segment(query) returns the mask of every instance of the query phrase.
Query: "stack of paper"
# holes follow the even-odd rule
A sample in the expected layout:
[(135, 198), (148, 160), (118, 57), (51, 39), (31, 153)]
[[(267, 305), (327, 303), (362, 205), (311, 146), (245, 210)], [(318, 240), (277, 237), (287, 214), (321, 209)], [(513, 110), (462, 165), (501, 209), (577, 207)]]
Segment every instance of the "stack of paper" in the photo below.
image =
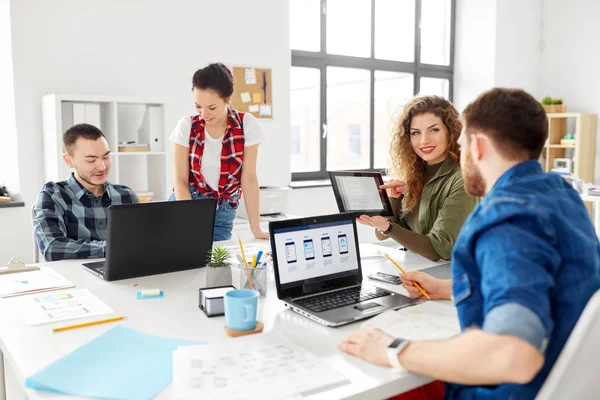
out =
[(27, 379), (25, 383), (27, 388), (74, 396), (108, 399), (151, 399), (161, 392), (172, 380), (172, 353), (178, 346), (196, 344), (196, 342), (163, 338), (150, 335), (121, 326), (117, 326), (84, 345)]
[(259, 335), (249, 336), (203, 346), (180, 347), (173, 355), (173, 400), (215, 399), (225, 400), (242, 399), (259, 399), (264, 400), (288, 398), (291, 396), (328, 390), (350, 382), (343, 375), (329, 366), (322, 360), (293, 343), (280, 334), (264, 333)]
[(73, 283), (67, 280), (51, 269), (46, 267), (41, 267), (40, 270), (6, 274), (0, 275), (0, 297), (8, 297), (45, 291), (58, 289), (62, 289), (74, 287)]
[(429, 301), (417, 305), (385, 312), (369, 320), (362, 324), (361, 328), (378, 328), (393, 336), (414, 340), (426, 340), (447, 339), (460, 333), (461, 331), (456, 309), (457, 308)]

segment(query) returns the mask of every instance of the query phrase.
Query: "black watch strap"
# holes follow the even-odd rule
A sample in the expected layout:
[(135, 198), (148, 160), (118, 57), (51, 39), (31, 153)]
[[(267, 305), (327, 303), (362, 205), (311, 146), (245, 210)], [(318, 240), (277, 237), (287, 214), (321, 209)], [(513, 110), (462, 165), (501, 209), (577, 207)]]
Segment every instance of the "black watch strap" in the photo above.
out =
[(387, 235), (392, 232), (393, 227), (393, 223), (389, 221), (388, 220), (389, 224), (389, 227), (384, 231), (381, 232), (386, 235)]

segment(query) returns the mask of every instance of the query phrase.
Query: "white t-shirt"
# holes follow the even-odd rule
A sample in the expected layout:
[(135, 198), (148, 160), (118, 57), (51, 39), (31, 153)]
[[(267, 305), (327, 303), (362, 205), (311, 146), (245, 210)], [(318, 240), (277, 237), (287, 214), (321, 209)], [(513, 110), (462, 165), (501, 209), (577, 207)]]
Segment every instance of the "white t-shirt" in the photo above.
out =
[[(215, 139), (210, 135), (207, 129), (205, 129), (205, 145), (202, 158), (201, 167), (201, 173), (204, 177), (206, 182), (212, 189), (217, 190), (220, 175), (222, 144), (223, 137)], [(260, 144), (265, 140), (266, 136), (257, 119), (251, 113), (244, 113), (243, 126), (245, 142), (245, 147)], [(181, 118), (170, 135), (169, 140), (176, 144), (189, 148), (189, 142), (191, 126), (191, 117), (187, 116)]]

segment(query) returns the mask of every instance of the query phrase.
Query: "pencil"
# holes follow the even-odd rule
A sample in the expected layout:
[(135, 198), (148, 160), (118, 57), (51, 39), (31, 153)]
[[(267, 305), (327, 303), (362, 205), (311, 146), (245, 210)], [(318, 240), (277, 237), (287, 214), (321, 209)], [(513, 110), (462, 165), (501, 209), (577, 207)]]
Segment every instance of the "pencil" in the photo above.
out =
[(254, 286), (251, 277), (250, 272), (245, 268), (249, 267), (246, 259), (244, 251), (242, 242), (240, 237), (238, 234), (238, 242), (241, 252), (242, 257), (244, 264), (242, 268), (246, 269), (246, 274), (250, 288), (254, 291)]
[(96, 325), (113, 322), (120, 321), (125, 319), (125, 317), (121, 316), (122, 317), (118, 317), (102, 320), (93, 321), (85, 323), (67, 326), (53, 329), (53, 332), (60, 332), (68, 330), (91, 326)]
[[(427, 293), (417, 282), (414, 282), (414, 284), (421, 293), (427, 298), (431, 300), (430, 296)], [(401, 268), (399, 264), (398, 264), (386, 253), (385, 252), (385, 256), (399, 269), (402, 274), (403, 274), (407, 273)]]

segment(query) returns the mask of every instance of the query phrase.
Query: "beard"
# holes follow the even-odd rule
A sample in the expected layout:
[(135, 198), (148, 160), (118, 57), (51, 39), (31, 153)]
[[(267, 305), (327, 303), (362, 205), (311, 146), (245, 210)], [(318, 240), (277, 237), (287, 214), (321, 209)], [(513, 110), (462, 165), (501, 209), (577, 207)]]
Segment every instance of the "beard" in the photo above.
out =
[(470, 195), (476, 197), (483, 197), (485, 194), (485, 183), (480, 170), (473, 162), (472, 158), (470, 153), (465, 153), (465, 164), (462, 168), (462, 174), (464, 183), (465, 191)]

